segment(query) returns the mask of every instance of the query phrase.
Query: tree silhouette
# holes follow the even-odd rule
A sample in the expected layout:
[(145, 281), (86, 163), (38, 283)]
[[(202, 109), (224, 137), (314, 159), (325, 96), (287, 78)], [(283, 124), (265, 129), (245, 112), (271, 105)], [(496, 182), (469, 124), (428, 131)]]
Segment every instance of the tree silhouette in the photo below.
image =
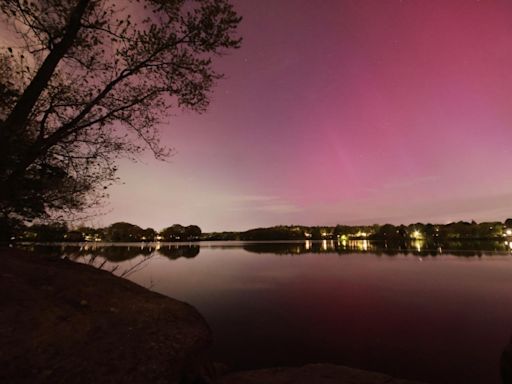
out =
[(0, 216), (28, 218), (46, 216), (57, 211), (76, 211), (95, 203), (105, 195), (104, 190), (115, 180), (116, 160), (122, 156), (132, 156), (147, 148), (158, 158), (165, 158), (170, 152), (160, 145), (157, 127), (171, 107), (185, 108), (200, 112), (207, 107), (212, 86), (222, 76), (213, 69), (213, 58), (239, 46), (241, 40), (235, 35), (240, 19), (227, 0), (127, 0), (122, 3), (111, 0), (1, 0), (0, 5), (1, 20), (17, 44), (0, 53), (0, 186)]

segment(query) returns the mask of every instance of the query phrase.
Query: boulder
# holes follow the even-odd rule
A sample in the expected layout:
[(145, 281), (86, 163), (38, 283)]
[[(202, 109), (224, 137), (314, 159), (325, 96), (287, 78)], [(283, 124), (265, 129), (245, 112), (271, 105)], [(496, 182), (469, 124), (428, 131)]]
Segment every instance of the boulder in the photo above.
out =
[(0, 254), (0, 383), (172, 383), (185, 382), (187, 378), (194, 380), (211, 343), (211, 332), (206, 322), (195, 308), (187, 304), (150, 291), (129, 281), (93, 267), (57, 258), (49, 258), (14, 249), (1, 249)]
[(399, 379), (394, 378), (388, 375), (330, 364), (309, 364), (301, 367), (291, 367), (264, 369), (251, 371), (245, 371), (229, 374), (218, 380), (217, 384), (323, 384), (421, 384), (417, 382)]
[(509, 344), (503, 351), (501, 357), (500, 364), (502, 380), (502, 384), (512, 384), (512, 337)]

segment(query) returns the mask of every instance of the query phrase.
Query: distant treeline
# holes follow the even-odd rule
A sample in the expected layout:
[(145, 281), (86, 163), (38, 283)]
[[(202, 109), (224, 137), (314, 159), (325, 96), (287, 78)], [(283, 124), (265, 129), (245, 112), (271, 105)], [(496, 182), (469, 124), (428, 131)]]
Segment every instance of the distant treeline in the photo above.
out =
[(72, 242), (95, 241), (118, 242), (143, 242), (164, 241), (168, 242), (179, 241), (197, 241), (201, 239), (202, 232), (199, 226), (195, 225), (185, 226), (179, 224), (175, 224), (158, 232), (152, 228), (148, 228), (144, 229), (134, 224), (123, 222), (118, 222), (103, 228), (96, 228), (84, 226), (80, 226), (76, 228), (69, 228), (65, 223), (35, 224), (29, 226), (19, 223), (11, 224), (0, 226), (0, 239), (6, 241), (6, 240), (42, 242), (58, 242), (67, 241)]
[(253, 229), (243, 232), (230, 232), (206, 233), (202, 235), (202, 239), (209, 240), (271, 241), (288, 240), (365, 240), (388, 241), (423, 240), (433, 241), (460, 240), (486, 240), (501, 239), (508, 236), (512, 237), (512, 219), (508, 219), (504, 222), (484, 222), (480, 223), (459, 221), (448, 224), (417, 223), (406, 225), (398, 225), (386, 224), (382, 225), (358, 226), (339, 225), (333, 226), (280, 226)]
[(508, 219), (504, 222), (484, 222), (480, 223), (459, 221), (448, 224), (417, 223), (406, 225), (394, 225), (390, 224), (363, 226), (349, 226), (345, 225), (327, 226), (277, 226), (266, 228), (258, 228), (240, 232), (220, 232), (202, 233), (201, 228), (196, 225), (184, 226), (179, 224), (175, 224), (158, 232), (152, 228), (144, 229), (136, 225), (124, 222), (119, 222), (103, 228), (95, 228), (83, 226), (71, 228), (62, 223), (25, 225), (20, 223), (0, 224), (0, 240), (5, 240), (44, 242), (69, 241), (73, 242), (92, 241), (125, 242), (163, 241), (167, 242), (186, 241), (216, 241), (220, 240), (261, 241), (306, 240), (335, 240), (339, 241), (354, 240), (367, 240), (397, 242), (416, 240), (425, 240), (431, 243), (446, 241), (477, 240), (494, 240), (512, 237), (512, 219)]

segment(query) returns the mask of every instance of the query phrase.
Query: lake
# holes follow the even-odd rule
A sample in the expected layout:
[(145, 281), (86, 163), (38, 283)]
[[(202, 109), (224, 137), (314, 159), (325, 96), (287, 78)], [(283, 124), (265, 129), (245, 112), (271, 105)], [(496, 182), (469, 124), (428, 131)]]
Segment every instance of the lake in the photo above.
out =
[(436, 383), (500, 384), (500, 357), (512, 336), (512, 256), (506, 244), (473, 245), (470, 250), (423, 249), (421, 244), (412, 245), (412, 249), (394, 250), (376, 246), (365, 241), (340, 244), (331, 241), (307, 242), (266, 243), (220, 242), (180, 244), (87, 244), (40, 246), (28, 246), (38, 252), (49, 252), (114, 272), (152, 290), (192, 304), (204, 315), (213, 330), (214, 338), (213, 359), (239, 369), (292, 365), (316, 362), (328, 362), (377, 371), (400, 377)]

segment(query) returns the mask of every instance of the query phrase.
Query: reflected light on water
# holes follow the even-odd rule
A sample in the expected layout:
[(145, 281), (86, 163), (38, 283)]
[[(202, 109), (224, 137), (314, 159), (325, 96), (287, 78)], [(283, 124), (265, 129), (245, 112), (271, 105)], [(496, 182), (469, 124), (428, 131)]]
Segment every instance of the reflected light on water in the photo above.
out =
[(351, 250), (357, 251), (361, 251), (365, 252), (368, 251), (370, 244), (369, 240), (349, 240), (348, 243), (344, 244), (342, 243), (343, 246), (348, 245), (347, 248)]
[(368, 248), (368, 240), (350, 240), (343, 242), (341, 243), (345, 249), (349, 250), (360, 251), (366, 251)]

